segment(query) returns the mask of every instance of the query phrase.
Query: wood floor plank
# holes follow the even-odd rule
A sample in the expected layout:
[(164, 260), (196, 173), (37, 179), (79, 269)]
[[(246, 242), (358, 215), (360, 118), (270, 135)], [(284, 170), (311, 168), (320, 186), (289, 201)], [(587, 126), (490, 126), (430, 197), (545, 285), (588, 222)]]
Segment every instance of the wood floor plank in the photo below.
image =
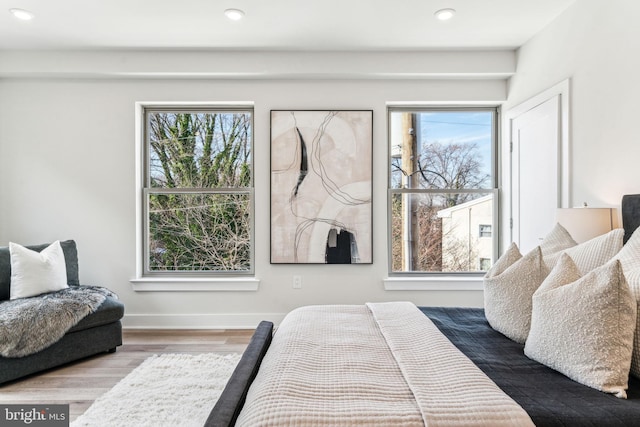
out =
[(71, 422), (79, 416), (100, 396), (105, 393), (145, 360), (154, 354), (175, 353), (193, 354), (210, 353), (228, 354), (233, 353), (243, 353), (254, 331), (250, 330), (197, 330), (153, 329), (145, 330), (123, 330), (123, 345), (117, 348), (116, 353), (96, 355), (73, 363), (0, 386), (0, 403), (9, 404), (69, 404)]

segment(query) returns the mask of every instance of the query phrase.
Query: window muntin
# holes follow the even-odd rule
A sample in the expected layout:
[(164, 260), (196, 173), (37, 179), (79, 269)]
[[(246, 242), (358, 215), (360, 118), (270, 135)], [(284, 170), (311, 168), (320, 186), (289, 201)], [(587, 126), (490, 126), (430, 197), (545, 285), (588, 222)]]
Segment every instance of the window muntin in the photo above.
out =
[(479, 227), (479, 236), (480, 238), (487, 237), (491, 237), (492, 235), (492, 225), (490, 224), (480, 224)]
[(145, 275), (251, 274), (253, 270), (253, 132), (253, 111), (247, 108), (229, 109), (201, 107), (164, 107), (144, 107), (144, 148), (145, 170), (143, 196), (144, 224), (143, 266)]
[(486, 259), (494, 259), (497, 243), (496, 236), (480, 239), (478, 231), (481, 224), (493, 227), (497, 222), (497, 194), (495, 174), (495, 157), (497, 141), (497, 109), (491, 108), (389, 108), (389, 205), (390, 273), (461, 273), (478, 272), (487, 265)]

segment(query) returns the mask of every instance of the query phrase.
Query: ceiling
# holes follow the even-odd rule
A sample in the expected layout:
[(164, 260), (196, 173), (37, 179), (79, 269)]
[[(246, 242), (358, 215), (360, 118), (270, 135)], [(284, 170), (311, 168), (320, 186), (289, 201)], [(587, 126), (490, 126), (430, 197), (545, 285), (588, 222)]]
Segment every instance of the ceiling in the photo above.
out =
[[(270, 0), (0, 0), (0, 49), (230, 49), (253, 50), (409, 50), (432, 49), (510, 49), (521, 46), (577, 0)], [(9, 8), (22, 8), (36, 14), (32, 21), (17, 21), (9, 12)], [(434, 12), (443, 8), (454, 8), (457, 12), (452, 20), (444, 23), (435, 19)], [(227, 8), (237, 8), (245, 11), (245, 18), (238, 22), (229, 21), (223, 13)]]

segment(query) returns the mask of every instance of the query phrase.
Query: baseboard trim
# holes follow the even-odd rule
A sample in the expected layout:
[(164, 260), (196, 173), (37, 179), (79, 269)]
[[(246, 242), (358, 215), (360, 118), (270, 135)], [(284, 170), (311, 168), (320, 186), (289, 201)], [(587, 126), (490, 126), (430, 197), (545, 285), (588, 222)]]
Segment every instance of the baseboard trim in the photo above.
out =
[(126, 314), (122, 320), (123, 328), (126, 329), (255, 329), (262, 320), (267, 320), (272, 322), (278, 326), (287, 313), (242, 313), (240, 314), (130, 314)]

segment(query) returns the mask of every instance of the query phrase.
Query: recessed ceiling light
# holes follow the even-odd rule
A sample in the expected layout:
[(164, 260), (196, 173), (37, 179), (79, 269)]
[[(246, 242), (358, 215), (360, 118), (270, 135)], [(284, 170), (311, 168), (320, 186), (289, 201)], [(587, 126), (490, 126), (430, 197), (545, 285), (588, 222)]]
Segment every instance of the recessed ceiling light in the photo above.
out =
[(9, 10), (15, 18), (26, 21), (30, 20), (34, 18), (34, 14), (33, 13), (26, 10), (21, 9), (17, 8), (13, 8)]
[(446, 9), (442, 9), (435, 12), (435, 16), (438, 20), (445, 21), (450, 20), (455, 14), (457, 12), (453, 9), (448, 8)]
[(224, 13), (227, 18), (231, 20), (236, 21), (240, 20), (244, 17), (245, 13), (241, 10), (237, 9), (226, 9)]

